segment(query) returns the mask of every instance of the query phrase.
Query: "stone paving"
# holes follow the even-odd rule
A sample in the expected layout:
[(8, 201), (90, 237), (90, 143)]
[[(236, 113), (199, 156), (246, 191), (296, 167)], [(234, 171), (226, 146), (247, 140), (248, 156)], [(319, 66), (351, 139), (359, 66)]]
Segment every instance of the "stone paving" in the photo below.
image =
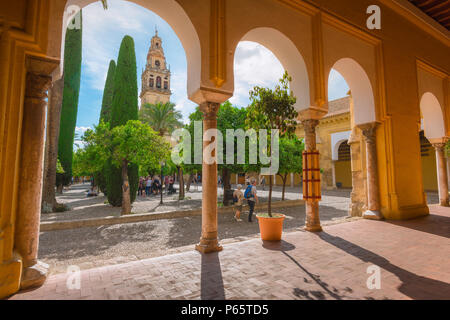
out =
[[(67, 286), (68, 274), (52, 275), (43, 286), (35, 290), (18, 293), (10, 299), (306, 299), (310, 300), (335, 299), (450, 299), (450, 208), (431, 206), (431, 216), (407, 221), (375, 221), (359, 219), (355, 221), (325, 226), (323, 232), (315, 233), (300, 231), (285, 233), (281, 243), (263, 243), (259, 238), (225, 245), (221, 253), (203, 255), (193, 250), (176, 254), (81, 271), (81, 289), (69, 290)], [(373, 265), (380, 268), (380, 289), (369, 289), (367, 285), (368, 278), (372, 275), (367, 272)]]
[[(44, 231), (40, 232), (39, 259), (50, 265), (52, 274), (66, 272), (68, 265), (78, 265), (82, 270), (106, 265), (122, 263), (191, 250), (198, 241), (201, 233), (201, 216), (186, 217), (142, 222), (79, 228), (53, 231)], [(258, 236), (259, 228), (257, 222), (251, 223), (247, 222), (248, 213), (246, 209), (242, 215), (244, 222), (236, 222), (233, 218), (233, 212), (219, 214), (218, 218), (219, 232), (219, 239), (223, 242), (227, 243), (247, 240)], [(334, 196), (326, 196), (321, 204), (321, 218), (323, 222), (346, 218), (349, 203), (348, 191), (342, 191)], [(286, 215), (285, 230), (294, 230), (304, 226), (305, 216), (305, 208), (303, 204), (301, 207), (279, 208), (275, 210)]]

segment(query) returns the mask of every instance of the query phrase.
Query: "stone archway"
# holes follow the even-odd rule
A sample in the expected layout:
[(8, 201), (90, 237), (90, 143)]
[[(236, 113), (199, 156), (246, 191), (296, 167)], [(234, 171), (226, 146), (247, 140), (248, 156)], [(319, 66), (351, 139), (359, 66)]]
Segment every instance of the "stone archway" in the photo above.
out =
[(352, 101), (350, 109), (351, 117), (351, 126), (352, 130), (348, 142), (350, 144), (351, 152), (352, 190), (351, 196), (350, 215), (355, 216), (361, 216), (372, 219), (381, 219), (379, 194), (376, 141), (376, 129), (378, 124), (376, 117), (376, 107), (372, 84), (366, 72), (358, 62), (350, 58), (343, 58), (334, 63), (332, 68), (341, 74), (350, 88)]
[[(141, 6), (155, 13), (168, 23), (176, 34), (185, 50), (187, 62), (187, 92), (190, 99), (200, 89), (202, 64), (201, 57), (201, 46), (198, 34), (190, 18), (181, 6), (174, 0), (167, 0), (163, 1), (155, 0), (125, 0)], [(96, 0), (66, 0), (65, 13), (61, 18), (62, 37), (59, 43), (49, 44), (56, 45), (61, 48), (61, 61), (59, 75), (62, 74), (64, 51), (64, 45), (66, 29), (70, 21), (79, 9), (98, 1)], [(69, 9), (74, 10), (72, 15), (68, 15)], [(59, 39), (50, 39), (50, 41), (57, 41)]]
[[(273, 28), (263, 27), (259, 27), (251, 30), (244, 35), (240, 41), (248, 41), (255, 42), (263, 46), (272, 52), (292, 78), (291, 89), (297, 98), (296, 109), (301, 110), (308, 108), (310, 105), (310, 82), (307, 68), (303, 57), (293, 42), (285, 35), (281, 32)], [(235, 47), (234, 52), (237, 51)]]
[(445, 154), (445, 148), (447, 140), (445, 129), (444, 117), (442, 109), (438, 99), (432, 92), (425, 92), (421, 98), (420, 103), (420, 109), (423, 116), (423, 128), (425, 137), (430, 141), (434, 148), (436, 153), (436, 162), (438, 181), (439, 201), (441, 206), (449, 206), (448, 183), (447, 160)]

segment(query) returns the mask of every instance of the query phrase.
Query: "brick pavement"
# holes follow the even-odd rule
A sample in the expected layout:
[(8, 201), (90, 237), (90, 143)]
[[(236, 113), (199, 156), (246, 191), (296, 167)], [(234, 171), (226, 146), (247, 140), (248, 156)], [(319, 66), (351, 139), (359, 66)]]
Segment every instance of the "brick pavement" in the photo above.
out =
[[(431, 206), (431, 216), (408, 221), (379, 221), (360, 220), (327, 226), (323, 232), (316, 234), (300, 231), (285, 234), (281, 243), (263, 243), (258, 239), (225, 245), (224, 251), (218, 254), (202, 255), (194, 251), (81, 271), (81, 290), (67, 290), (67, 274), (52, 275), (41, 288), (17, 294), (10, 299), (304, 299), (450, 299), (450, 209)], [(369, 275), (366, 268), (374, 264), (381, 268), (381, 289), (368, 289), (366, 283)]]

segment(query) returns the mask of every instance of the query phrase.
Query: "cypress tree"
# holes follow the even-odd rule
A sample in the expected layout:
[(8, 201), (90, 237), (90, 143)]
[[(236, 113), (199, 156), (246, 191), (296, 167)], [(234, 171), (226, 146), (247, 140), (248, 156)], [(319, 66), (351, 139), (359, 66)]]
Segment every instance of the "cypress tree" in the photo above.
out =
[[(108, 123), (110, 122), (111, 116), (112, 103), (114, 90), (114, 79), (116, 64), (114, 60), (111, 60), (110, 62), (106, 80), (103, 94), (102, 105), (100, 114), (100, 118), (99, 122), (104, 121), (102, 122)], [(106, 194), (107, 194), (106, 185), (106, 170), (102, 171), (104, 172), (99, 172), (95, 174), (95, 179), (100, 190)]]
[(102, 119), (105, 123), (110, 122), (111, 118), (112, 103), (113, 99), (114, 89), (114, 77), (116, 68), (116, 64), (114, 60), (111, 60), (110, 62), (106, 80), (103, 95), (102, 106), (100, 116), (100, 122)]
[[(129, 36), (125, 36), (122, 41), (117, 62), (114, 78), (114, 85), (110, 124), (111, 129), (117, 126), (124, 125), (130, 120), (138, 120), (138, 98), (137, 75), (137, 71), (134, 40)], [(110, 204), (114, 206), (122, 206), (122, 181), (121, 168), (113, 166), (109, 160), (106, 166), (107, 198)], [(128, 173), (129, 179), (131, 203), (135, 200), (137, 193), (139, 178), (137, 164), (130, 164), (128, 167)]]
[(58, 157), (64, 170), (64, 174), (59, 175), (57, 183), (67, 185), (71, 182), (72, 172), (73, 146), (77, 115), (80, 86), (82, 54), (82, 15), (81, 10), (74, 19), (79, 19), (80, 23), (80, 28), (68, 28), (66, 33), (64, 57), (64, 85), (60, 124), (60, 130), (58, 144)]

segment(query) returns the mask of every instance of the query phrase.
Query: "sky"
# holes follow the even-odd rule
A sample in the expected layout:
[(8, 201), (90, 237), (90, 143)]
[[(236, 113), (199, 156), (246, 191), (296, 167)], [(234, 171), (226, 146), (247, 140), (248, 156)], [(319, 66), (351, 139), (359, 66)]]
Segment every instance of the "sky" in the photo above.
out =
[[(108, 0), (108, 9), (104, 10), (100, 2), (96, 2), (82, 9), (83, 19), (83, 43), (81, 80), (76, 132), (81, 135), (86, 129), (91, 128), (98, 123), (102, 100), (104, 86), (109, 65), (111, 59), (117, 60), (118, 53), (122, 39), (126, 35), (133, 37), (135, 44), (137, 64), (138, 88), (138, 95), (141, 89), (141, 74), (146, 63), (146, 59), (151, 40), (157, 28), (171, 73), (171, 100), (182, 113), (185, 121), (195, 109), (196, 105), (187, 98), (186, 84), (187, 78), (186, 74), (187, 68), (185, 52), (179, 39), (170, 26), (156, 14), (131, 2), (120, 0)], [(234, 95), (230, 100), (235, 106), (244, 107), (249, 103), (248, 96), (251, 89), (254, 85), (273, 87), (283, 74), (283, 67), (274, 55), (266, 48), (256, 43), (250, 42), (240, 42), (235, 53), (235, 90)], [(345, 96), (349, 88), (339, 73), (331, 71), (329, 82), (329, 99), (333, 100)]]

